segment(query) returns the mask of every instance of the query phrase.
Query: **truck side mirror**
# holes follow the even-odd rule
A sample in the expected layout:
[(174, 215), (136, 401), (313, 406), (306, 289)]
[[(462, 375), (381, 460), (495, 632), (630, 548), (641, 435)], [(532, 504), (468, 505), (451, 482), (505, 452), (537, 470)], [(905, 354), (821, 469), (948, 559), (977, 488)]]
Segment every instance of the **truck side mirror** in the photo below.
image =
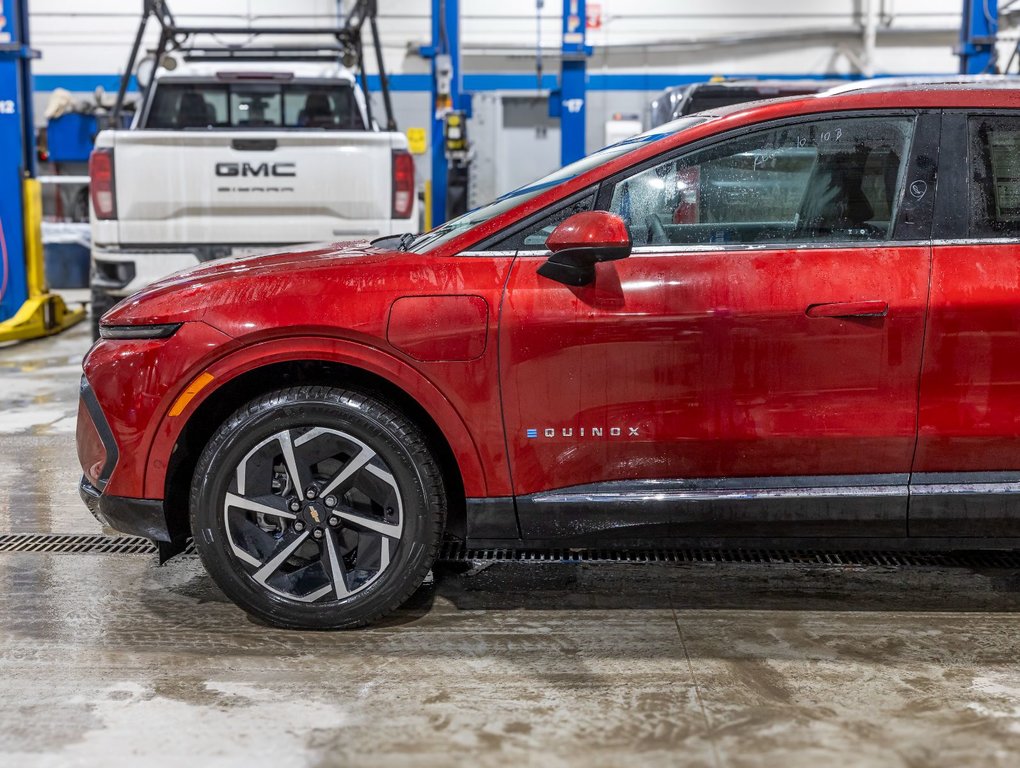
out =
[(625, 223), (619, 216), (605, 211), (590, 211), (576, 214), (561, 222), (548, 237), (546, 244), (551, 253), (547, 261), (539, 267), (538, 274), (566, 285), (583, 286), (591, 283), (595, 277), (595, 263), (623, 259), (631, 254), (632, 242)]

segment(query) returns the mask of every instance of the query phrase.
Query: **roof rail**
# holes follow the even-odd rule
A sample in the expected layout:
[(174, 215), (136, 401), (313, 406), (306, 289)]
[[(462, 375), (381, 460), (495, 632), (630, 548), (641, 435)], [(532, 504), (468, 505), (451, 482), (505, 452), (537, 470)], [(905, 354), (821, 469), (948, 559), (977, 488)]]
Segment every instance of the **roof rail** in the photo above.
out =
[[(322, 27), (288, 26), (262, 26), (254, 27), (178, 25), (168, 6), (168, 0), (143, 0), (143, 9), (139, 25), (119, 87), (112, 114), (112, 123), (117, 126), (129, 83), (135, 72), (141, 43), (150, 19), (155, 19), (160, 27), (160, 39), (154, 54), (157, 68), (168, 51), (179, 52), (189, 61), (222, 61), (283, 59), (302, 61), (337, 61), (356, 72), (364, 95), (369, 126), (373, 123), (371, 101), (364, 69), (362, 29), (367, 21), (371, 29), (385, 110), (387, 130), (396, 130), (389, 88), (377, 27), (377, 0), (356, 0), (342, 26)], [(332, 43), (300, 45), (293, 43), (269, 46), (254, 47), (247, 45), (251, 40), (262, 35), (305, 36), (325, 36), (333, 38)], [(227, 36), (233, 35), (246, 37), (245, 41), (236, 45), (218, 43), (214, 46), (197, 44), (194, 38), (201, 35)], [(144, 100), (152, 84), (151, 80), (145, 87)]]

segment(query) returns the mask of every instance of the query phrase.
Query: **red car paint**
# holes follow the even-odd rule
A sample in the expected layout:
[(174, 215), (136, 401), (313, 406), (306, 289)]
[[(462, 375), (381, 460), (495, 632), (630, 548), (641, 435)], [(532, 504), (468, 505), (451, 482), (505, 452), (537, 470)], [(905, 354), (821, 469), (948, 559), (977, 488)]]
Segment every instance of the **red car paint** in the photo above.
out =
[(973, 246), (947, 245), (933, 248), (930, 308), (927, 321), (925, 354), (921, 380), (918, 445), (915, 472), (1006, 470), (1020, 465), (1017, 441), (1020, 437), (1020, 246), (988, 244), (977, 250)]
[[(103, 320), (108, 326), (184, 323), (170, 339), (99, 341), (86, 358), (84, 370), (119, 447), (119, 459), (103, 493), (141, 499), (164, 499), (169, 458), (185, 425), (200, 405), (236, 376), (278, 361), (327, 360), (364, 369), (398, 386), (431, 416), (452, 448), (468, 498), (507, 497), (596, 482), (689, 477), (757, 477), (1020, 469), (1016, 440), (1020, 433), (1020, 278), (1016, 246), (975, 248), (885, 243), (873, 247), (774, 249), (675, 256), (644, 253), (597, 265), (595, 283), (572, 288), (536, 275), (545, 255), (472, 252), (471, 247), (560, 199), (675, 147), (745, 126), (791, 116), (885, 109), (1020, 109), (1020, 91), (931, 88), (906, 92), (871, 91), (777, 101), (723, 110), (722, 116), (646, 145), (554, 187), (424, 254), (339, 245), (309, 251), (218, 262), (163, 281), (115, 307)], [(87, 425), (79, 430), (79, 451), (86, 476), (95, 481), (98, 445)], [(176, 399), (204, 371), (215, 377), (177, 418), (166, 415)]]
[[(552, 477), (559, 487), (633, 478), (851, 474), (875, 472), (909, 472), (915, 437), (916, 403), (928, 278), (929, 248), (884, 248), (880, 249), (726, 252), (660, 256), (642, 254), (597, 266), (596, 283), (577, 289), (554, 288), (536, 273), (542, 257), (518, 257), (504, 299), (500, 344), (507, 435), (518, 438), (529, 427), (553, 427), (555, 437), (508, 441), (515, 493), (526, 494), (549, 488)], [(853, 320), (808, 317), (804, 309), (819, 302), (859, 301), (878, 297), (891, 302), (888, 317)], [(588, 426), (588, 443), (563, 431)], [(590, 428), (604, 426), (606, 439), (590, 438)], [(845, 278), (834, 284), (830, 276), (838, 270)], [(619, 437), (608, 436), (613, 426), (623, 430)]]
[(592, 211), (577, 214), (557, 228), (547, 239), (546, 245), (549, 250), (555, 252), (582, 242), (584, 246), (593, 247), (612, 245), (631, 240), (625, 224), (622, 219), (602, 211)]
[(387, 330), (387, 340), (393, 347), (419, 362), (470, 361), (482, 356), (487, 345), (489, 308), (485, 299), (479, 296), (420, 296), (398, 298), (392, 305)]

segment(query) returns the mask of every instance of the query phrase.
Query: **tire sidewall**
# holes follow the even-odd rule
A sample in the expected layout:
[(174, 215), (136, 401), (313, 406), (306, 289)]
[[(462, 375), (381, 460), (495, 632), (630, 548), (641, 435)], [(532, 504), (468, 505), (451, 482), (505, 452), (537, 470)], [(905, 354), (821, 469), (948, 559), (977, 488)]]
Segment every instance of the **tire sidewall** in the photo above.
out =
[[(419, 585), (431, 565), (433, 514), (421, 474), (409, 450), (401, 443), (399, 436), (365, 407), (371, 400), (346, 391), (324, 390), (326, 398), (312, 397), (287, 389), (237, 412), (217, 431), (198, 462), (192, 489), (192, 527), (197, 549), (205, 567), (224, 592), (248, 612), (272, 624), (315, 629), (327, 629), (362, 624), (391, 609), (395, 599), (407, 592), (410, 579)], [(370, 585), (344, 599), (302, 603), (275, 594), (256, 583), (231, 550), (226, 534), (223, 507), (224, 499), (239, 462), (259, 443), (285, 429), (324, 427), (349, 433), (371, 447), (390, 468), (402, 498), (403, 532), (387, 569)]]

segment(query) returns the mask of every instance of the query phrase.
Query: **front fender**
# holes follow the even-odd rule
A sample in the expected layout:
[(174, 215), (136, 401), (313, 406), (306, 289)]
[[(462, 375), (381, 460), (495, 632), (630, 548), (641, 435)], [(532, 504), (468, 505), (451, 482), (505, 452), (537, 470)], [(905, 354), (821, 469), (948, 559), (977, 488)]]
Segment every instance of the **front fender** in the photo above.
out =
[(193, 398), (178, 416), (169, 416), (170, 402), (168, 402), (150, 448), (145, 477), (145, 497), (162, 498), (164, 494), (168, 458), (186, 425), (197, 409), (222, 387), (240, 375), (265, 366), (286, 362), (327, 362), (351, 366), (381, 377), (403, 391), (420, 405), (434, 420), (450, 446), (459, 468), (466, 493), (469, 497), (507, 494), (510, 478), (500, 476), (498, 462), (494, 472), (487, 473), (476, 442), (463, 417), (439, 388), (420, 371), (389, 353), (371, 346), (343, 339), (318, 337), (291, 337), (266, 341), (237, 349), (207, 366), (202, 372), (213, 376), (212, 381)]

